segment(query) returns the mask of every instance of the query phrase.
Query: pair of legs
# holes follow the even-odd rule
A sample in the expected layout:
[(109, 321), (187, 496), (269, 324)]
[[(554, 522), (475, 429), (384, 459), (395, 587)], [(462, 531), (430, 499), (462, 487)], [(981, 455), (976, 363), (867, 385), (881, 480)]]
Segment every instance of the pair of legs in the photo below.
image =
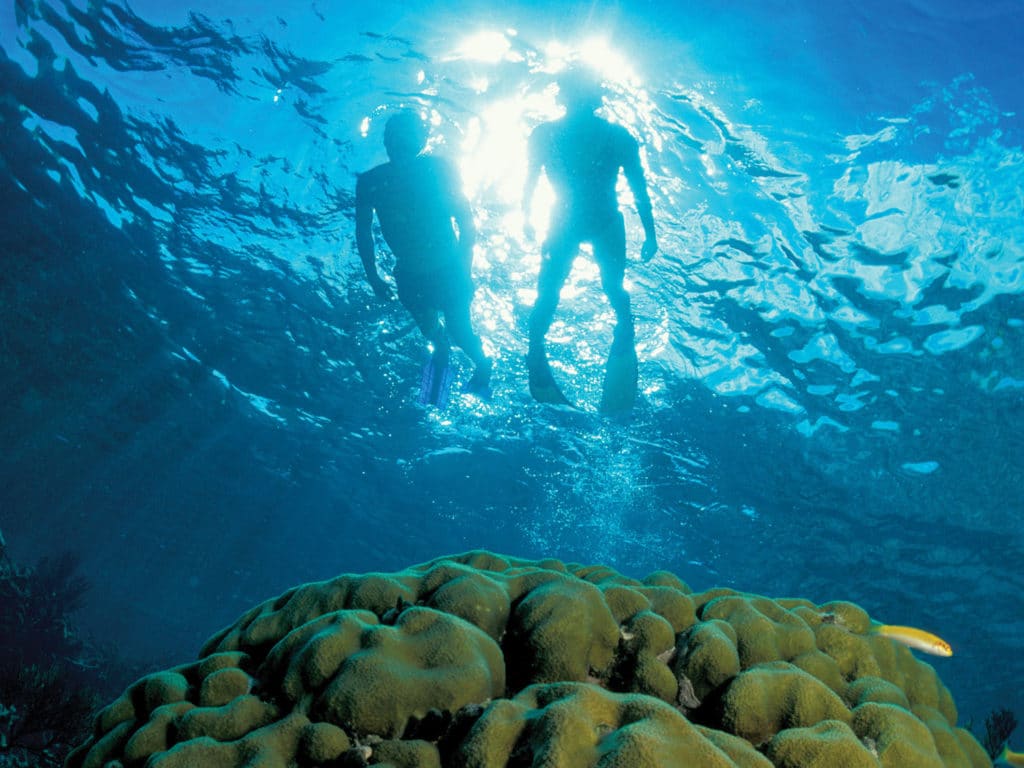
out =
[(528, 365), (531, 375), (531, 388), (545, 377), (550, 378), (545, 347), (545, 336), (554, 318), (562, 288), (570, 273), (581, 243), (589, 241), (593, 245), (594, 256), (600, 271), (602, 286), (616, 315), (613, 349), (613, 354), (627, 345), (632, 349), (634, 332), (629, 296), (623, 285), (625, 266), (625, 230), (621, 214), (614, 212), (600, 228), (587, 228), (556, 221), (543, 249), (543, 256), (538, 283), (538, 295), (529, 319), (529, 342)]
[(466, 386), (467, 391), (481, 392), (488, 385), (491, 371), (491, 362), (484, 352), (480, 337), (473, 330), (470, 313), (473, 291), (471, 283), (467, 280), (462, 284), (434, 285), (430, 278), (415, 279), (408, 275), (395, 274), (399, 299), (410, 313), (420, 330), (433, 346), (438, 359), (446, 360), (452, 343), (463, 350), (475, 365), (475, 372)]

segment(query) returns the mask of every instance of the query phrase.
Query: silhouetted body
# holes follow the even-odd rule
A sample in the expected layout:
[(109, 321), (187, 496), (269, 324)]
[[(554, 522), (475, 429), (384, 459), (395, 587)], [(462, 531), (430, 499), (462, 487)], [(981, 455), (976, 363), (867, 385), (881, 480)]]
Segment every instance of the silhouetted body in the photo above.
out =
[(391, 160), (358, 176), (356, 188), (356, 243), (368, 280), (377, 295), (385, 299), (392, 297), (390, 287), (377, 272), (372, 226), (375, 211), (382, 233), (395, 258), (394, 277), (399, 300), (408, 309), (424, 336), (432, 342), (438, 366), (446, 366), (450, 340), (465, 351), (477, 368), (465, 390), (481, 392), (488, 387), (491, 365), (471, 324), (470, 309), (474, 291), (471, 273), (475, 229), (468, 200), (463, 194), (456, 169), (445, 159), (422, 153), (427, 137), (426, 127), (413, 112), (401, 112), (389, 120), (385, 130), (385, 145)]
[(601, 104), (600, 88), (579, 79), (569, 79), (561, 92), (568, 113), (560, 119), (536, 127), (529, 140), (529, 164), (523, 204), (528, 221), (529, 205), (542, 169), (556, 194), (548, 235), (543, 245), (537, 298), (529, 320), (529, 345), (528, 362), (531, 392), (536, 399), (547, 402), (566, 403), (550, 372), (544, 341), (557, 307), (560, 291), (570, 273), (581, 244), (589, 242), (600, 271), (603, 288), (616, 315), (616, 328), (606, 376), (602, 410), (628, 410), (635, 396), (636, 372), (633, 323), (629, 296), (623, 285), (626, 260), (625, 227), (615, 191), (619, 172), (623, 171), (632, 191), (646, 235), (642, 256), (649, 259), (657, 250), (652, 211), (636, 140), (623, 128), (593, 114)]

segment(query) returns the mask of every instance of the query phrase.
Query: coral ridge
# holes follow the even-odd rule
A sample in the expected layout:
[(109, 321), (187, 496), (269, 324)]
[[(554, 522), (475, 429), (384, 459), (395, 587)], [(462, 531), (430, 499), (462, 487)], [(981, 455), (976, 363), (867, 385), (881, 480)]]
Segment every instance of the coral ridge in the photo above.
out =
[(663, 570), (638, 581), (601, 566), (517, 559), (475, 550), (387, 574), (348, 575), (296, 588), (255, 608), (207, 641), (197, 661), (140, 679), (96, 717), (92, 737), (70, 755), (67, 768), (119, 765), (129, 768), (365, 766), (494, 768), (532, 765), (562, 768), (675, 766), (762, 768), (768, 766), (881, 766), (885, 768), (988, 768), (988, 757), (969, 732), (957, 727), (956, 705), (932, 668), (904, 647), (869, 633), (870, 616), (853, 603), (776, 599), (721, 588), (698, 593)]

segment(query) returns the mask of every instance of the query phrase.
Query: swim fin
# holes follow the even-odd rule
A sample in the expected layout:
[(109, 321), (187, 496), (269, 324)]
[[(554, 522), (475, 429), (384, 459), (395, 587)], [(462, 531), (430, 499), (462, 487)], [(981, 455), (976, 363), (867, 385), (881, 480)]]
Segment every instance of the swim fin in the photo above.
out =
[(490, 382), (493, 369), (493, 362), (487, 358), (482, 364), (478, 365), (472, 376), (462, 387), (463, 394), (470, 394), (484, 400), (489, 400), (492, 394)]
[(546, 356), (530, 353), (527, 358), (527, 362), (529, 377), (529, 389), (532, 397), (539, 402), (574, 407), (562, 392), (555, 381), (548, 362)]
[(600, 411), (606, 414), (626, 413), (634, 407), (637, 392), (638, 366), (636, 352), (631, 340), (627, 343), (616, 340), (607, 360)]
[(420, 392), (418, 400), (419, 404), (429, 404), (442, 409), (447, 405), (454, 373), (450, 364), (450, 351), (448, 347), (444, 347), (435, 351), (425, 363), (422, 370)]

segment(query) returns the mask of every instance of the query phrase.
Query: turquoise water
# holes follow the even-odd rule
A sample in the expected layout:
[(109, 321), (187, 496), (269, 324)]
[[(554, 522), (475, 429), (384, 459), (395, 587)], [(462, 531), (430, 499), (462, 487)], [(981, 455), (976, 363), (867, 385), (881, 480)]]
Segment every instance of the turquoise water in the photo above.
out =
[[(770, 595), (855, 600), (881, 621), (925, 627), (950, 641), (955, 657), (933, 661), (968, 720), (1003, 705), (1022, 713), (1024, 454), (1024, 228), (1020, 37), (1024, 3), (798, 3), (732, 3), (728, 9), (682, 4), (464, 3), (410, 12), (404, 3), (315, 3), (300, 9), (206, 1), (187, 12), (149, 3), (18, 3), (0, 12), (4, 274), (0, 281), (3, 452), (0, 527), (12, 552), (26, 560), (72, 548), (95, 586), (79, 618), (135, 658), (191, 658), (207, 636), (257, 602), (296, 583), (348, 571), (385, 570), (478, 546), (519, 556), (607, 563), (632, 576), (668, 568), (699, 589), (721, 584)], [(627, 126), (642, 143), (662, 253), (627, 272), (636, 318), (642, 400), (629, 418), (606, 419), (595, 413), (612, 319), (591, 260), (579, 259), (550, 336), (554, 370), (579, 413), (543, 406), (529, 399), (523, 358), (539, 258), (518, 214), (528, 132), (557, 111), (551, 84), (571, 56), (598, 67), (607, 85), (605, 115)], [(388, 113), (415, 104), (430, 115), (436, 149), (458, 163), (478, 221), (474, 318), (497, 364), (491, 400), (455, 396), (442, 411), (415, 403), (424, 345), (403, 309), (374, 300), (353, 246), (353, 174), (384, 160), (380, 131)], [(626, 207), (631, 254), (639, 251), (639, 221)]]

